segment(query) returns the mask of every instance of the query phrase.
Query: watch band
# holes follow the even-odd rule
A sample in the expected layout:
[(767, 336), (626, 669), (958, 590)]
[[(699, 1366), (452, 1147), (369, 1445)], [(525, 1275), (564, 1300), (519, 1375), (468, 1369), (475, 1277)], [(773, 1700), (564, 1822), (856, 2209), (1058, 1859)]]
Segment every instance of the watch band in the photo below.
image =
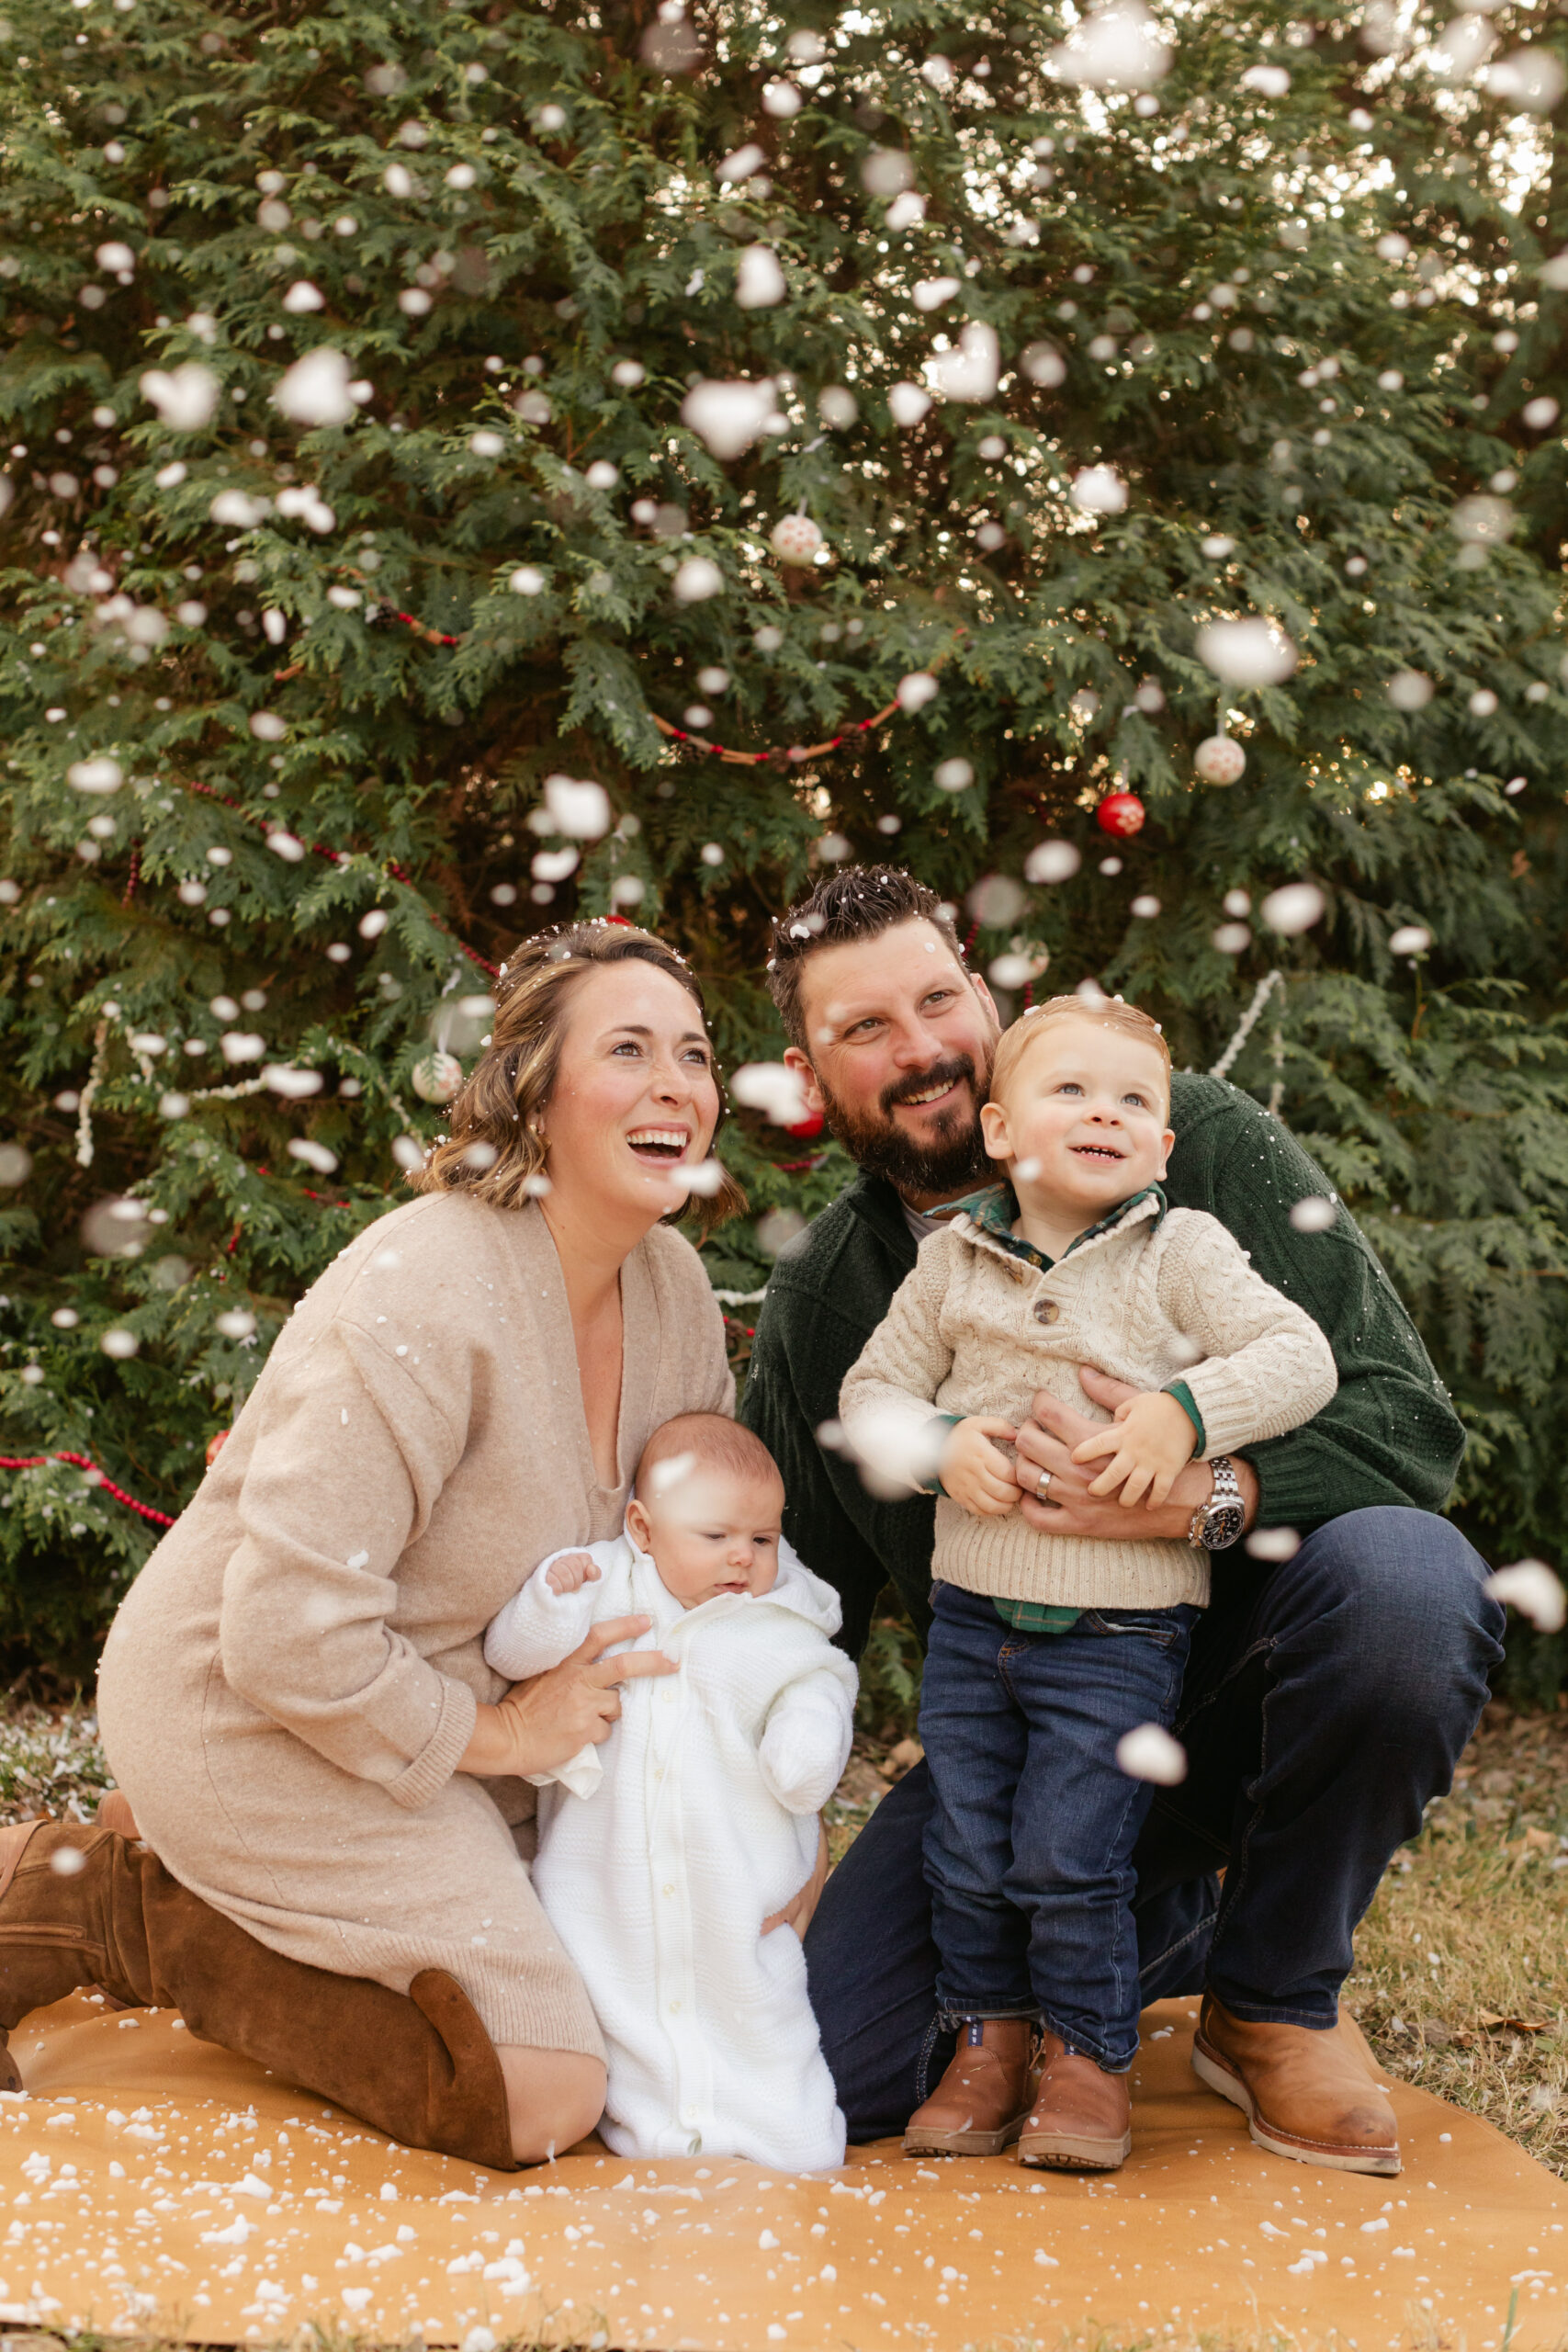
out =
[(1246, 1508), (1231, 1458), (1222, 1455), (1212, 1458), (1210, 1464), (1213, 1483), (1210, 1497), (1193, 1514), (1188, 1532), (1188, 1542), (1193, 1548), (1213, 1552), (1228, 1548), (1238, 1540), (1245, 1527)]

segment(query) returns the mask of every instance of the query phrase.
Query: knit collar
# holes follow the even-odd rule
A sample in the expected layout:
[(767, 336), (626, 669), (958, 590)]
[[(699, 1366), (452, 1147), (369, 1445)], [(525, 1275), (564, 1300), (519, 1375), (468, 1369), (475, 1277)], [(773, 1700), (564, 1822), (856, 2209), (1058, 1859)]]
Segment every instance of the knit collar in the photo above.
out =
[[(955, 1229), (962, 1230), (964, 1219), (976, 1238), (983, 1237), (999, 1245), (1007, 1253), (1047, 1272), (1056, 1262), (1012, 1229), (1021, 1211), (1011, 1184), (1004, 1181), (977, 1192), (950, 1205), (961, 1214)], [(1066, 1254), (1070, 1255), (1124, 1227), (1151, 1218), (1156, 1229), (1168, 1212), (1168, 1202), (1158, 1182), (1150, 1184), (1108, 1212), (1102, 1218), (1076, 1237)]]

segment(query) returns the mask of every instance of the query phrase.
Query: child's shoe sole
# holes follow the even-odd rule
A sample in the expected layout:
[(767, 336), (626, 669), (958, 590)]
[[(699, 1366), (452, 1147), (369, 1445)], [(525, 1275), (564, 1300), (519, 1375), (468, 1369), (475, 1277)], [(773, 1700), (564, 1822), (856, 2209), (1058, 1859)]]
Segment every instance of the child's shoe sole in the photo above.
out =
[(1020, 2162), (1036, 2167), (1106, 2171), (1118, 2169), (1131, 2153), (1133, 2136), (1129, 2131), (1118, 2141), (1056, 2132), (1021, 2136), (1019, 2146)]
[(979, 2157), (998, 2155), (1017, 2142), (1031, 2111), (1027, 2108), (1003, 2127), (990, 2131), (912, 2129), (905, 2132), (902, 2153), (907, 2156), (964, 2156)]

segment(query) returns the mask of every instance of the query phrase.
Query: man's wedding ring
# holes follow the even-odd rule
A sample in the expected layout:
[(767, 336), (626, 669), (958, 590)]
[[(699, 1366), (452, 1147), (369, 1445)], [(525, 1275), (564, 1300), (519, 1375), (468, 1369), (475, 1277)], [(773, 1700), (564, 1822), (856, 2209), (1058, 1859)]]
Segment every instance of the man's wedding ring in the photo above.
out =
[(1038, 1472), (1036, 1485), (1036, 1497), (1043, 1498), (1047, 1493), (1052, 1482), (1052, 1473), (1049, 1468), (1042, 1467)]

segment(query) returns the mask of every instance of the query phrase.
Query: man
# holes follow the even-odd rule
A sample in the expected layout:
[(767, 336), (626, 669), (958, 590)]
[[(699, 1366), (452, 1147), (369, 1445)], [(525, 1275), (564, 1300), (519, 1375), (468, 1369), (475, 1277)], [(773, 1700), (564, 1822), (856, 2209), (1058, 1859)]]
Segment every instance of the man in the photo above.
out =
[[(1017, 1443), (1021, 1514), (1038, 1530), (1108, 1539), (1185, 1537), (1212, 1550), (1213, 1601), (1196, 1629), (1176, 1728), (1190, 1758), (1183, 1785), (1158, 1792), (1135, 1857), (1143, 1996), (1205, 1992), (1195, 2060), (1204, 2079), (1247, 2112), (1254, 2138), (1276, 2153), (1343, 2169), (1391, 2173), (1400, 2163), (1392, 2107), (1337, 2024), (1356, 1928), (1395, 1848), (1415, 1834), (1473, 1730), (1500, 1648), (1503, 1611), (1483, 1590), (1485, 1565), (1438, 1512), (1462, 1454), (1463, 1432), (1397, 1295), (1346, 1212), (1290, 1212), (1331, 1192), (1325, 1179), (1275, 1119), (1226, 1083), (1179, 1072), (1173, 1082), (1168, 1200), (1217, 1216), (1250, 1252), (1255, 1270), (1312, 1314), (1332, 1343), (1340, 1384), (1333, 1403), (1303, 1428), (1226, 1463), (1190, 1462), (1159, 1510), (1093, 1498), (1071, 1452), (1095, 1423), (1042, 1392)], [(873, 867), (836, 871), (777, 923), (769, 981), (807, 1099), (859, 1163), (857, 1181), (780, 1255), (759, 1321), (742, 1410), (784, 1471), (788, 1539), (842, 1595), (845, 1645), (858, 1657), (879, 1590), (890, 1581), (919, 1629), (927, 1624), (934, 1504), (928, 1496), (881, 1499), (817, 1433), (835, 1419), (840, 1382), (912, 1265), (933, 1209), (992, 1178), (978, 1130), (999, 1023), (985, 982), (965, 969), (948, 910), (908, 874)], [(921, 1849), (930, 1783), (919, 1765), (886, 1799), (829, 1882), (806, 1941), (813, 1998), (852, 2141), (900, 2132), (953, 2055), (953, 2021), (939, 2018)], [(1085, 1396), (1110, 1411), (1131, 1391), (1086, 1366)], [(972, 2050), (973, 2098), (985, 2104), (987, 2052)], [(998, 1623), (998, 1645), (1042, 1638)]]

